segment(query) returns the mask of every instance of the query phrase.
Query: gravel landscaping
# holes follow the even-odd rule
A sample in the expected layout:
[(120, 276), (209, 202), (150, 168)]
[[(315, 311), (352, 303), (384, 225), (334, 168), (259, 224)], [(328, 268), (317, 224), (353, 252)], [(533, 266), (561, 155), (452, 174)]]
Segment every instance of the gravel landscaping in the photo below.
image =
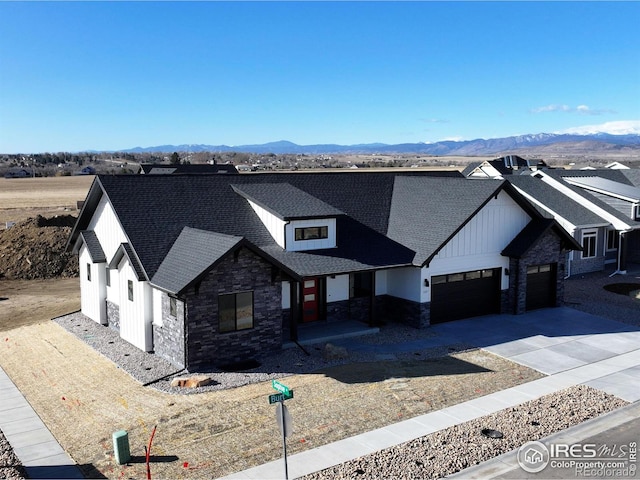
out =
[[(378, 479), (382, 478), (405, 479), (441, 478), (518, 448), (526, 442), (539, 439), (626, 405), (625, 401), (589, 387), (580, 385), (470, 421), (451, 427), (400, 445), (374, 453), (304, 477), (305, 480), (343, 479)], [(503, 438), (489, 438), (481, 433), (483, 429), (495, 429), (503, 434)]]
[(26, 476), (24, 470), (20, 461), (14, 453), (12, 448), (0, 430), (0, 479), (16, 480), (25, 478)]
[[(299, 348), (288, 348), (276, 353), (257, 359), (260, 364), (259, 368), (236, 372), (226, 372), (216, 368), (196, 372), (212, 379), (212, 383), (203, 387), (191, 388), (170, 387), (171, 380), (176, 377), (188, 376), (188, 372), (179, 369), (159, 357), (142, 351), (122, 339), (115, 330), (101, 325), (78, 312), (54, 319), (54, 321), (109, 359), (139, 382), (161, 391), (177, 394), (194, 394), (238, 387), (292, 375), (310, 373), (325, 368), (348, 364), (370, 362), (372, 356), (366, 353), (350, 352), (342, 358), (327, 356), (325, 344), (305, 347), (305, 351)], [(420, 330), (410, 327), (395, 324), (390, 326), (382, 326), (380, 334), (362, 336), (359, 340), (365, 343), (378, 344), (398, 344), (411, 340), (429, 337), (433, 335), (428, 329)], [(473, 347), (463, 344), (455, 344), (419, 351), (419, 358), (415, 352), (411, 352), (394, 355), (392, 360), (410, 360), (436, 358), (444, 356), (450, 353), (463, 351)]]

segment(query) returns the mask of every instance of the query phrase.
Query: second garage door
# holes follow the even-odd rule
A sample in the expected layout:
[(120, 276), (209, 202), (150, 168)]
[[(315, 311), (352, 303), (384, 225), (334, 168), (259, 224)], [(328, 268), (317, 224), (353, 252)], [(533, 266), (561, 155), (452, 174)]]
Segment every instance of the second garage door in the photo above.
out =
[(500, 268), (456, 273), (432, 277), (431, 323), (438, 323), (500, 312)]

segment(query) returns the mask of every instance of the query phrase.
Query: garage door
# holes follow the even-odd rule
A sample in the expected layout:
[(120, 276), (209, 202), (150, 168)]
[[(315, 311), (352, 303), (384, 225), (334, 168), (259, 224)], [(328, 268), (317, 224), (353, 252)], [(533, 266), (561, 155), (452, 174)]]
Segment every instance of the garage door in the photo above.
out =
[(530, 310), (555, 306), (556, 298), (556, 263), (550, 264), (531, 266), (527, 267), (526, 309)]
[(456, 273), (432, 277), (431, 281), (432, 289), (431, 316), (431, 324), (489, 314), (500, 313), (500, 278), (501, 268)]

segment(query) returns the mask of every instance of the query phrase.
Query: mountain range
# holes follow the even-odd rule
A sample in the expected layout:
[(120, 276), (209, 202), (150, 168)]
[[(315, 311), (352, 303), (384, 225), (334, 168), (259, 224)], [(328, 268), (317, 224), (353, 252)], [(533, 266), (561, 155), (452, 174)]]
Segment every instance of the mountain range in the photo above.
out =
[(280, 154), (420, 154), (443, 156), (474, 156), (510, 153), (533, 148), (554, 146), (561, 150), (566, 149), (576, 150), (576, 148), (591, 152), (606, 150), (621, 150), (627, 148), (640, 150), (640, 134), (632, 134), (616, 135), (605, 133), (586, 134), (586, 135), (541, 133), (490, 139), (479, 139), (464, 141), (443, 141), (431, 143), (407, 143), (390, 145), (381, 143), (346, 145), (328, 144), (300, 145), (284, 140), (262, 144), (233, 146), (196, 144), (166, 145), (150, 147), (137, 147), (120, 151), (127, 153), (160, 152), (238, 152), (264, 154), (270, 153)]

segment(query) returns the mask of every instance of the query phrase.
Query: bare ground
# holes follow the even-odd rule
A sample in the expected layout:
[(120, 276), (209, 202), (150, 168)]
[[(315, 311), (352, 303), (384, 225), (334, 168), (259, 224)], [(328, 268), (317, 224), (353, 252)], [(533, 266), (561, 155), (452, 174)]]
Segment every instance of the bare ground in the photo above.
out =
[[(158, 478), (213, 478), (251, 467), (281, 457), (281, 446), (274, 419), (274, 407), (268, 404), (267, 396), (274, 392), (268, 382), (223, 391), (194, 395), (171, 395), (143, 386), (54, 322), (42, 322), (3, 331), (0, 341), (0, 364), (20, 389), (61, 444), (89, 477), (142, 477), (145, 473), (142, 455), (153, 426), (158, 426), (153, 448), (153, 473)], [(319, 373), (286, 377), (286, 384), (295, 390), (297, 396), (287, 403), (294, 420), (294, 434), (289, 443), (289, 452), (295, 453), (534, 379), (540, 374), (482, 351), (472, 350), (434, 360), (351, 365), (331, 368)], [(128, 430), (134, 462), (118, 467), (113, 459), (111, 434), (120, 429)]]

